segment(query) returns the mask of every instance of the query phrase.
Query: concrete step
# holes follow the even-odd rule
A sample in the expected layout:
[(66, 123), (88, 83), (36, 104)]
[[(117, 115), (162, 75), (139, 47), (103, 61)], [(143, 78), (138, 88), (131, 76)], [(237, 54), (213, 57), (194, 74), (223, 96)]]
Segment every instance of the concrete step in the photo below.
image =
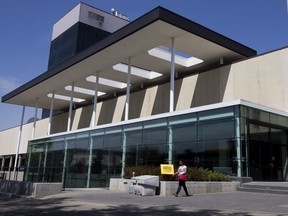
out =
[(240, 191), (250, 192), (259, 193), (266, 193), (275, 194), (288, 195), (288, 182), (249, 182), (251, 183), (247, 183), (241, 184), (243, 185), (236, 190)]

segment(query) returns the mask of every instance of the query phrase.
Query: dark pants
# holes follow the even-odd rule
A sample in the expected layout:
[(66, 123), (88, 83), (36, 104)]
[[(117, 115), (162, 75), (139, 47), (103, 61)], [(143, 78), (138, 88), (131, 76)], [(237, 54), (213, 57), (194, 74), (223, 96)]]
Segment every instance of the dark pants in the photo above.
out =
[(181, 188), (182, 186), (184, 190), (186, 195), (188, 196), (189, 195), (188, 192), (186, 185), (186, 182), (184, 181), (179, 180), (178, 185), (177, 192), (176, 190), (176, 195), (178, 195), (181, 190)]

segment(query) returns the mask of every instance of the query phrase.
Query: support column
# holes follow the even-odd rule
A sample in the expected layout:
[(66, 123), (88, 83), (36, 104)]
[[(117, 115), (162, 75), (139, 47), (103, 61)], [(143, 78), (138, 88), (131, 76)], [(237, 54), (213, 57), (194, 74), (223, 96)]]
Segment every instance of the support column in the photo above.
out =
[(63, 163), (62, 178), (62, 183), (64, 190), (65, 188), (66, 172), (67, 166), (67, 159), (68, 145), (68, 141), (66, 137), (65, 142), (64, 156)]
[(245, 149), (243, 154), (242, 152), (242, 162), (245, 163), (245, 166), (246, 170), (245, 168), (246, 171), (244, 176), (247, 177), (249, 177), (250, 170), (250, 166), (248, 164), (248, 137), (249, 132), (248, 128), (249, 126), (247, 122), (248, 121), (245, 121), (244, 134), (246, 134), (244, 138), (245, 142), (244, 140), (245, 146), (244, 145)]
[[(129, 57), (128, 60), (128, 68), (127, 83), (126, 94), (125, 111), (125, 120), (126, 122), (129, 118), (129, 108), (130, 92), (131, 74), (131, 57)], [(122, 160), (121, 177), (123, 178), (125, 173), (126, 155), (126, 134), (127, 133), (123, 132), (123, 136), (122, 151)]]
[(126, 95), (125, 110), (125, 120), (126, 122), (129, 118), (129, 107), (130, 91), (131, 75), (131, 57), (129, 57), (128, 60), (128, 69), (127, 82)]
[(49, 121), (48, 128), (48, 135), (50, 135), (51, 131), (51, 125), (52, 121), (53, 109), (54, 103), (55, 91), (53, 91), (52, 94), (51, 102), (50, 109)]
[(88, 168), (87, 180), (87, 184), (86, 187), (89, 188), (90, 188), (91, 174), (91, 169), (93, 157), (93, 139), (94, 138), (90, 137), (90, 144), (89, 153)]
[[(9, 159), (9, 169), (8, 167), (9, 174), (8, 178), (10, 181), (11, 178), (11, 174), (13, 166), (13, 156), (10, 156)], [(12, 179), (13, 180), (14, 180), (13, 176)], [(6, 178), (7, 180), (7, 177)]]
[(175, 66), (175, 47), (174, 38), (172, 38), (171, 45), (171, 59), (170, 76), (170, 101), (169, 112), (173, 112), (174, 110), (174, 88)]
[(16, 166), (20, 167), (22, 158), (22, 155), (19, 155), (18, 158), (18, 165)]
[(121, 178), (124, 178), (125, 171), (126, 159), (126, 151), (127, 141), (127, 137), (125, 132), (123, 132), (123, 136), (122, 151), (122, 163), (121, 174)]
[(237, 159), (237, 177), (241, 177), (242, 175), (242, 159), (241, 150), (240, 129), (240, 119), (238, 116), (236, 119), (236, 143)]
[(72, 110), (73, 102), (74, 86), (74, 81), (72, 84), (72, 88), (70, 96), (69, 112), (68, 116), (67, 131), (68, 133), (71, 129), (71, 120)]
[[(46, 171), (47, 164), (48, 150), (48, 145), (46, 142), (45, 147), (45, 152), (43, 166), (42, 183), (43, 181), (44, 183), (45, 179)], [(47, 181), (49, 182), (49, 178), (48, 180), (46, 180)], [(39, 163), (39, 167), (40, 169), (40, 165)]]
[(24, 181), (27, 181), (28, 179), (29, 172), (30, 168), (31, 156), (32, 152), (32, 148), (28, 146), (27, 154), (26, 155), (28, 156), (27, 163), (26, 172)]
[(5, 157), (3, 155), (2, 160), (2, 162), (0, 171), (3, 171), (4, 169), (5, 161)]
[(97, 72), (96, 75), (95, 90), (94, 98), (93, 109), (92, 117), (90, 127), (92, 127), (96, 126), (96, 116), (97, 106), (98, 92), (99, 76), (99, 72)]
[(18, 159), (20, 147), (21, 141), (22, 131), (24, 118), (25, 110), (25, 106), (24, 104), (22, 111), (21, 122), (19, 130), (18, 141), (16, 153), (15, 158), (15, 160), (13, 172), (13, 179), (16, 180), (16, 171), (18, 163)]
[(35, 137), (36, 123), (38, 108), (38, 100), (37, 98), (36, 103), (35, 111), (33, 124), (32, 135), (32, 139)]
[(168, 143), (168, 164), (172, 164), (173, 158), (173, 131), (171, 126), (168, 127), (169, 132)]

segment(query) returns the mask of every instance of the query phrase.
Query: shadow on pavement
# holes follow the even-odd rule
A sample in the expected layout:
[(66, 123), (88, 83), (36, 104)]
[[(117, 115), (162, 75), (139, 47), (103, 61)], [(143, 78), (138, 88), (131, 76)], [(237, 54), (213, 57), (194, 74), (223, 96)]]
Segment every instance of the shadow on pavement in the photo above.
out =
[(186, 216), (190, 215), (197, 216), (226, 216), (230, 215), (237, 216), (253, 216), (248, 212), (243, 212), (237, 213), (225, 212), (218, 210), (213, 210), (193, 209), (193, 211), (182, 211), (180, 205), (174, 206), (169, 205), (167, 206), (163, 206), (141, 207), (141, 206), (125, 204), (126, 205), (109, 205), (109, 204), (102, 208), (98, 208), (96, 204), (94, 209), (93, 205), (90, 209), (86, 210), (81, 209), (82, 205), (81, 204), (75, 205), (66, 198), (57, 198), (42, 200), (35, 199), (7, 198), (0, 198), (0, 215), (11, 216), (30, 216), (34, 215), (55, 216), (84, 216), (95, 215), (99, 216), (104, 215), (122, 215), (128, 216), (143, 215), (172, 216), (179, 215)]

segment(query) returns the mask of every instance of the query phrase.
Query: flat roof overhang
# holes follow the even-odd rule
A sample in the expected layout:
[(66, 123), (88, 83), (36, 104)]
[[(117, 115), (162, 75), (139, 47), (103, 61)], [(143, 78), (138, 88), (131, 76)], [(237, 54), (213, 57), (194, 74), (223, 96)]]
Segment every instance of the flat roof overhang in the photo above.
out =
[[(170, 48), (172, 39), (174, 37), (175, 45), (175, 50), (203, 60), (203, 62), (194, 66), (186, 67), (175, 64), (175, 70), (178, 74), (197, 73), (216, 65), (220, 65), (220, 57), (227, 63), (242, 60), (256, 55), (256, 51), (183, 17), (176, 14), (161, 7), (158, 7), (127, 25), (88, 49), (59, 65), (49, 70), (11, 92), (2, 97), (2, 102), (7, 103), (35, 107), (37, 100), (37, 107), (50, 109), (51, 99), (47, 95), (53, 93), (70, 97), (70, 91), (65, 90), (65, 87), (74, 83), (75, 86), (94, 90), (95, 84), (87, 81), (86, 78), (98, 72), (100, 77), (126, 83), (127, 79), (127, 74), (114, 70), (113, 66), (120, 63), (128, 64), (128, 59), (131, 58), (131, 65), (160, 73), (164, 75), (152, 80), (133, 75), (131, 75), (131, 90), (138, 86), (160, 83), (166, 80), (169, 80), (171, 63), (153, 56), (149, 55), (148, 50), (156, 47), (163, 46)], [(98, 90), (107, 94), (112, 94), (125, 91), (125, 89), (120, 90), (110, 86), (98, 84)], [(69, 106), (69, 101), (59, 100), (55, 99), (53, 103), (53, 109), (67, 109)], [(93, 96), (74, 92), (73, 96), (76, 98), (82, 98), (87, 101), (92, 100)], [(99, 101), (103, 96), (99, 96)]]

